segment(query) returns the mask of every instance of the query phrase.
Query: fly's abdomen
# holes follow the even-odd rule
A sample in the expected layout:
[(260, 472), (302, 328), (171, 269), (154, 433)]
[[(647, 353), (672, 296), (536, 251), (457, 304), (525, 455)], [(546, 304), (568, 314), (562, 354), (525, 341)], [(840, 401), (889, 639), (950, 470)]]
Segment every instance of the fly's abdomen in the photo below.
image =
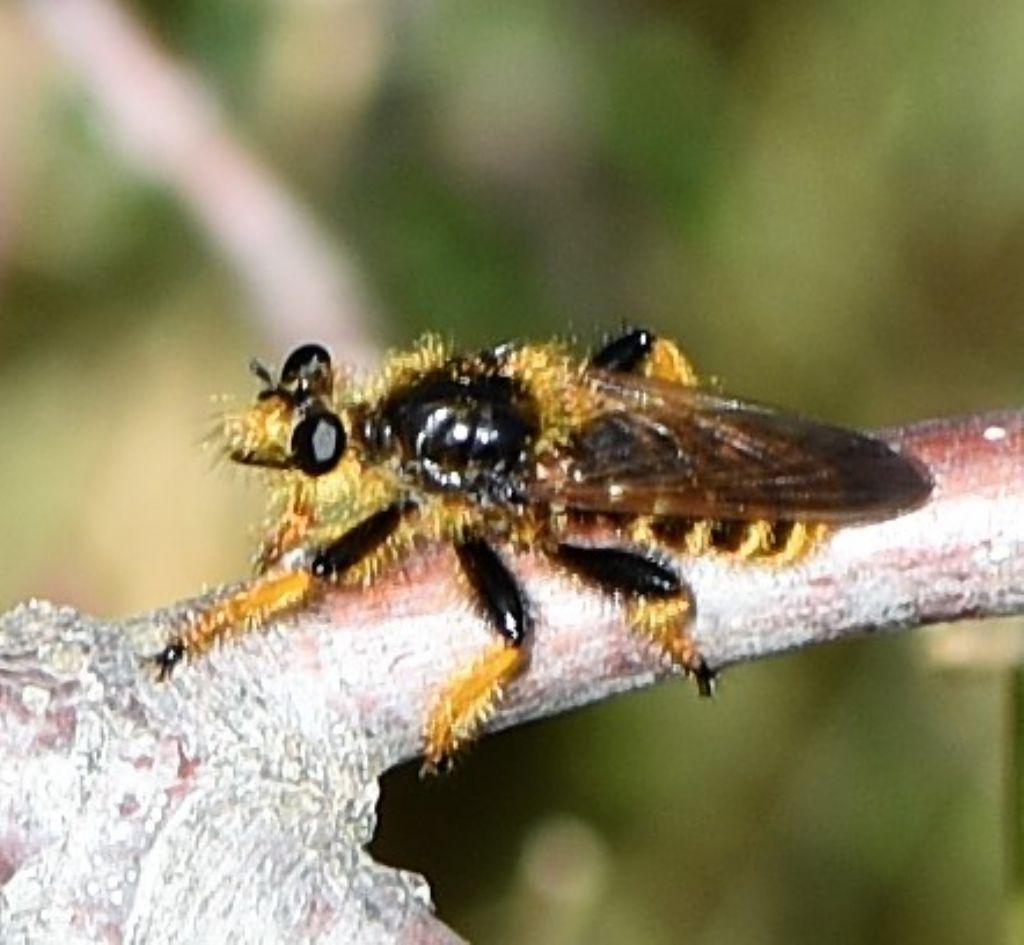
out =
[(826, 530), (821, 524), (789, 520), (766, 520), (652, 519), (645, 517), (636, 517), (629, 530), (635, 539), (652, 541), (673, 551), (694, 555), (715, 553), (738, 559), (774, 564), (786, 564), (800, 559), (824, 538)]

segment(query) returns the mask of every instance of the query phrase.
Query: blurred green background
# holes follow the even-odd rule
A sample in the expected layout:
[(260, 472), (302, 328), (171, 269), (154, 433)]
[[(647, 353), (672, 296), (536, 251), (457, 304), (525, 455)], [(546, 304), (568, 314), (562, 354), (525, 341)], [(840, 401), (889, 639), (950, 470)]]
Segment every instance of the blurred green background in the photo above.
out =
[[(124, 7), (195, 84), (234, 137), (308, 213), (366, 290), (362, 321), (319, 328), (336, 347), (359, 334), (396, 345), (429, 328), (472, 346), (501, 337), (574, 332), (588, 340), (628, 320), (680, 337), (700, 365), (736, 392), (867, 427), (1020, 402), (1024, 338), (1024, 5), (953, 0), (834, 0), (649, 2), (381, 3), (340, 0), (139, 0)], [(412, 768), (387, 777), (377, 855), (430, 877), (441, 916), (475, 941), (514, 943), (954, 943), (992, 941), (1000, 934), (1003, 698), (996, 676), (935, 671), (919, 636), (832, 647), (730, 672), (715, 703), (699, 704), (688, 686), (667, 686), (485, 741), (452, 776), (419, 783)], [(36, 1), (0, 7), (0, 479), (4, 486), (0, 607), (35, 594), (112, 616), (155, 607), (246, 572), (260, 496), (211, 463), (199, 444), (217, 408), (208, 395), (252, 391), (244, 365), (252, 353), (273, 361), (309, 327), (302, 310), (263, 312), (197, 209), (150, 156), (132, 153)]]

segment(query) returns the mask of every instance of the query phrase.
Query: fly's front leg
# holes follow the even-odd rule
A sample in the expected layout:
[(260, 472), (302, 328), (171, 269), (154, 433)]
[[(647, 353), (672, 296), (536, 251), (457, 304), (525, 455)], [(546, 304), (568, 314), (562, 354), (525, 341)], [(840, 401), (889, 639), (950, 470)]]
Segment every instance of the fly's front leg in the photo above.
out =
[(410, 506), (396, 502), (375, 513), (315, 553), (307, 565), (299, 569), (261, 576), (239, 591), (198, 614), (181, 633), (172, 639), (163, 650), (152, 658), (159, 680), (167, 679), (181, 660), (199, 656), (224, 637), (241, 632), (275, 617), (305, 606), (327, 583), (339, 581), (349, 572), (369, 559), (397, 530)]
[(314, 584), (312, 576), (307, 570), (296, 570), (258, 578), (242, 589), (192, 617), (188, 625), (151, 659), (160, 681), (168, 679), (178, 664), (187, 658), (194, 658), (204, 653), (223, 637), (240, 632), (283, 613), (302, 606), (309, 600)]
[(649, 329), (638, 328), (629, 331), (604, 344), (591, 355), (589, 367), (615, 373), (638, 373), (645, 376), (693, 387), (698, 381), (696, 370), (673, 342), (659, 338)]
[(674, 570), (659, 560), (641, 553), (615, 548), (593, 547), (564, 543), (558, 545), (552, 556), (559, 564), (606, 592), (626, 597), (631, 628), (652, 642), (688, 675), (694, 676), (700, 694), (706, 696), (712, 694), (714, 675), (701, 656), (688, 628), (693, 617), (694, 603), (691, 593)]
[(314, 523), (314, 512), (315, 504), (312, 492), (314, 487), (304, 480), (295, 484), (286, 509), (275, 528), (263, 540), (253, 562), (254, 570), (257, 575), (263, 575), (288, 552), (302, 544)]
[(463, 570), (486, 617), (501, 638), (474, 663), (456, 676), (445, 686), (428, 716), (424, 733), (425, 770), (434, 770), (474, 736), (493, 713), (505, 687), (525, 667), (529, 642), (532, 637), (532, 623), (523, 592), (517, 580), (491, 545), (482, 539), (470, 537), (455, 546)]

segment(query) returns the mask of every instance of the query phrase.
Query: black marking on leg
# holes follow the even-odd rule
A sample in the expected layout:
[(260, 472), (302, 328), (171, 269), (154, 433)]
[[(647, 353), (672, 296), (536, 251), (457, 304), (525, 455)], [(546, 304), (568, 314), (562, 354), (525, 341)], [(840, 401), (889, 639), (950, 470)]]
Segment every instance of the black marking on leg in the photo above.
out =
[(532, 633), (532, 624), (521, 587), (496, 551), (484, 539), (470, 538), (456, 545), (456, 551), (464, 571), (492, 625), (511, 646), (521, 647)]
[(634, 329), (605, 344), (590, 357), (589, 367), (619, 373), (630, 373), (640, 366), (649, 355), (656, 340), (654, 333), (647, 329)]
[(557, 561), (567, 568), (591, 581), (607, 592), (627, 593), (656, 598), (665, 598), (679, 595), (683, 590), (683, 585), (677, 573), (663, 562), (638, 552), (614, 548), (559, 544), (554, 556)]
[(157, 680), (163, 682), (169, 679), (174, 669), (185, 657), (186, 649), (182, 640), (174, 639), (169, 643), (157, 654), (150, 659), (157, 671)]
[(311, 571), (314, 576), (325, 580), (339, 577), (363, 560), (387, 540), (395, 531), (411, 506), (403, 503), (395, 503), (368, 517), (331, 544), (319, 550), (312, 561)]

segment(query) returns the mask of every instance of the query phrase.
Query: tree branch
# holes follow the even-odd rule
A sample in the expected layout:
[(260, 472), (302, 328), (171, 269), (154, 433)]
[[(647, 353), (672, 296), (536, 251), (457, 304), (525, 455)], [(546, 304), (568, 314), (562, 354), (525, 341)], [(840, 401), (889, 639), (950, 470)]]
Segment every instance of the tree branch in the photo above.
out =
[[(0, 749), (11, 762), (0, 769), (0, 925), (35, 940), (72, 927), (85, 942), (115, 930), (126, 941), (452, 941), (451, 933), (429, 916), (422, 882), (373, 863), (362, 850), (372, 835), (377, 775), (418, 752), (420, 726), (440, 685), (491, 642), (491, 635), (467, 604), (448, 550), (427, 551), (365, 592), (333, 592), (320, 608), (246, 636), (179, 672), (170, 685), (159, 685), (140, 669), (140, 656), (158, 651), (172, 625), (201, 600), (122, 623), (105, 624), (39, 603), (18, 608), (0, 621)], [(931, 468), (937, 487), (927, 506), (897, 519), (838, 532), (804, 562), (783, 568), (701, 559), (679, 561), (697, 602), (695, 637), (711, 666), (720, 667), (854, 634), (909, 628), (933, 622), (1024, 613), (1024, 411), (921, 423), (887, 436)], [(538, 628), (531, 669), (509, 689), (493, 728), (548, 715), (662, 678), (670, 672), (622, 623), (620, 608), (551, 571), (541, 559), (526, 555), (515, 562), (537, 614)]]

